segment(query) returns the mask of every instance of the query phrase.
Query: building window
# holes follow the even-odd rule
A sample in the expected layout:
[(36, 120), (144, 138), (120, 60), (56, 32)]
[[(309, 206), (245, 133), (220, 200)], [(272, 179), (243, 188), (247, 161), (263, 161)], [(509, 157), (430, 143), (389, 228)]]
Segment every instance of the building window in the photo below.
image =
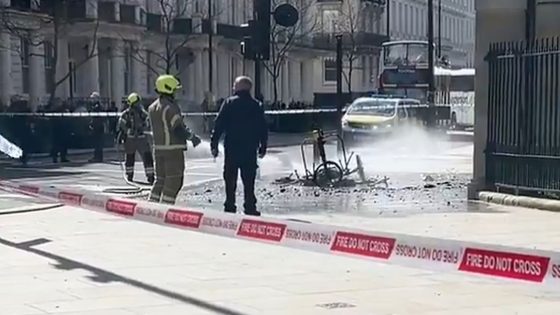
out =
[(333, 83), (331, 82), (336, 82), (337, 77), (336, 60), (332, 59), (325, 59), (323, 64), (324, 82)]
[(101, 1), (98, 4), (98, 16), (99, 20), (110, 22), (115, 22), (115, 3), (113, 2)]
[(134, 7), (136, 6), (120, 4), (120, 22), (125, 23), (134, 24), (136, 23), (135, 12), (136, 8)]
[(324, 10), (322, 13), (322, 24), (323, 32), (326, 33), (333, 33), (337, 32), (337, 23), (339, 15), (339, 11), (337, 10)]
[(20, 41), (20, 47), (22, 74), (22, 83), (23, 93), (29, 93), (29, 53), (30, 55), (29, 46), (29, 42), (25, 39), (27, 38), (21, 38)]

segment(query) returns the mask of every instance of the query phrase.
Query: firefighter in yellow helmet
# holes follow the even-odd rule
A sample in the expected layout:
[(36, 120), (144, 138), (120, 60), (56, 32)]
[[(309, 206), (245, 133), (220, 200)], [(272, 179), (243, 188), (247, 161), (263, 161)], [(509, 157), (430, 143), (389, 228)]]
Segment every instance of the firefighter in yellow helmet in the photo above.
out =
[(191, 141), (194, 147), (198, 146), (201, 142), (200, 138), (184, 125), (181, 111), (175, 100), (175, 93), (182, 88), (181, 84), (178, 79), (171, 75), (162, 75), (157, 78), (155, 85), (155, 90), (159, 96), (157, 100), (149, 106), (148, 111), (153, 133), (155, 162), (155, 171), (156, 179), (151, 192), (150, 201), (159, 202), (169, 204), (175, 204), (176, 197), (183, 185), (184, 171), (185, 167), (184, 152), (187, 148), (187, 141)]
[(124, 143), (125, 155), (125, 164), (127, 180), (133, 182), (134, 173), (135, 157), (136, 151), (140, 154), (143, 161), (146, 176), (148, 183), (153, 184), (155, 180), (152, 151), (146, 135), (146, 131), (149, 126), (148, 114), (141, 103), (141, 97), (136, 93), (131, 93), (127, 98), (126, 102), (128, 106), (121, 114), (118, 121), (117, 142)]

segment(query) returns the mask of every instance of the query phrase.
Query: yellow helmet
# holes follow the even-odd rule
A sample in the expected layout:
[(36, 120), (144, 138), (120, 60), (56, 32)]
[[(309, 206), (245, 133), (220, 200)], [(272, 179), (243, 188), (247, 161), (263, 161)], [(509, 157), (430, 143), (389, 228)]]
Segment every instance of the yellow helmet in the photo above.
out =
[(141, 96), (138, 94), (134, 92), (127, 97), (127, 102), (129, 106), (133, 106), (141, 101)]
[(176, 91), (182, 88), (181, 84), (177, 78), (172, 75), (162, 75), (157, 78), (157, 79), (155, 83), (156, 87), (156, 93), (161, 94), (174, 95)]

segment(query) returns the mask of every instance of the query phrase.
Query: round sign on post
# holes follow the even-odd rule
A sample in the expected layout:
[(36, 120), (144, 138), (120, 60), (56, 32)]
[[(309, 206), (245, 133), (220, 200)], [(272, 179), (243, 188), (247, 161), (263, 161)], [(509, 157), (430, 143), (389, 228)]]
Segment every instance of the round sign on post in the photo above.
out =
[(286, 27), (291, 27), (295, 25), (299, 19), (299, 13), (297, 9), (291, 4), (287, 3), (280, 5), (274, 10), (273, 14), (276, 24)]

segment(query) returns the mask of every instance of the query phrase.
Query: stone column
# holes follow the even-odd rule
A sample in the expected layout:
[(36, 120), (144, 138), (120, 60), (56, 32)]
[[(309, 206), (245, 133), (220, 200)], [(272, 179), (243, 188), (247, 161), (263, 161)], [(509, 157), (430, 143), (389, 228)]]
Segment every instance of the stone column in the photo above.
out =
[(478, 191), (485, 189), (486, 185), (486, 161), (485, 152), (487, 141), (488, 125), (488, 78), (489, 72), (487, 63), (484, 59), (488, 51), (490, 43), (515, 40), (523, 40), (525, 33), (525, 0), (497, 0), (493, 1), (483, 0), (476, 0), (476, 31), (475, 66), (476, 74), (475, 87), (476, 91), (475, 102), (474, 150), (473, 161), (473, 179), (469, 186), (468, 195), (469, 199), (476, 199)]
[(193, 100), (197, 103), (202, 102), (206, 88), (207, 76), (204, 74), (208, 72), (207, 71), (204, 66), (205, 64), (204, 60), (206, 55), (202, 50), (196, 51), (195, 67), (196, 87), (194, 95), (195, 99)]
[[(220, 90), (219, 91), (218, 75), (223, 75), (223, 72), (217, 70), (220, 69), (223, 71), (223, 68), (219, 68), (220, 64), (219, 63), (219, 52), (218, 52), (214, 50), (212, 56), (213, 67), (212, 72), (213, 73), (212, 78), (213, 94), (215, 97), (219, 94)], [(224, 78), (220, 78), (221, 81)], [(216, 30), (216, 28), (213, 29)]]
[(120, 21), (120, 4), (118, 1), (114, 3), (114, 17), (115, 21)]
[(280, 78), (281, 85), (280, 83), (281, 88), (279, 92), (279, 94), (281, 97), (282, 101), (286, 103), (287, 106), (291, 100), (289, 81), (289, 65), (290, 61), (286, 60), (282, 66), (282, 69), (281, 74), (279, 80)]
[[(86, 85), (85, 84), (87, 96), (93, 92), (99, 92), (99, 60), (98, 53), (99, 51), (98, 46), (98, 42), (94, 45), (93, 41), (88, 44), (87, 52), (91, 57), (86, 61), (84, 65)], [(85, 58), (89, 57), (86, 54)]]
[(291, 98), (292, 98), (296, 101), (301, 101), (301, 68), (300, 64), (302, 64), (298, 61), (294, 61), (290, 63), (290, 69), (289, 74), (290, 88)]
[(265, 101), (269, 101), (273, 99), (273, 89), (272, 78), (270, 74), (263, 65), (262, 77), (261, 75), (262, 83), (262, 91), (263, 97)]
[(10, 100), (12, 91), (11, 72), (11, 37), (9, 33), (0, 33), (0, 98), (0, 105), (1, 105), (6, 107), (10, 105)]
[[(29, 82), (26, 83), (29, 84), (29, 105), (33, 112), (36, 111), (41, 102), (41, 98), (44, 93), (45, 72), (44, 71), (44, 59), (42, 56), (44, 55), (43, 46), (41, 45), (29, 45)], [(33, 38), (33, 42), (39, 42), (39, 38)]]
[(186, 86), (183, 88), (187, 88), (187, 96), (189, 100), (196, 104), (197, 100), (196, 92), (197, 88), (197, 78), (196, 71), (197, 60), (195, 59), (188, 65), (186, 70), (187, 78)]
[[(252, 78), (254, 81), (254, 62), (250, 60), (243, 59), (242, 68), (242, 75), (248, 76)], [(253, 96), (254, 94), (254, 87), (252, 90)]]
[[(65, 38), (59, 38), (57, 46), (57, 56), (55, 79), (55, 84), (68, 74), (69, 70), (69, 51), (68, 40)], [(60, 97), (58, 98), (66, 99), (70, 97), (70, 81), (68, 77), (64, 81), (59, 84), (56, 88), (55, 96)]]
[(138, 60), (146, 60), (145, 51), (139, 44), (135, 44), (132, 49), (131, 54), (132, 54), (131, 63), (130, 76), (131, 74), (131, 86), (132, 90), (145, 96), (145, 80), (143, 80), (142, 71), (142, 66), (147, 67)]
[(302, 94), (302, 99), (307, 102), (313, 102), (314, 83), (313, 85), (314, 71), (314, 59), (308, 59), (302, 62), (302, 68), (301, 76)]
[(124, 82), (125, 64), (123, 44), (125, 44), (120, 40), (114, 40), (112, 44), (111, 51), (111, 101), (115, 102), (116, 104), (120, 104), (125, 92)]
[[(100, 88), (99, 92), (102, 98), (110, 98), (111, 96), (112, 80), (110, 72), (110, 56), (106, 54), (99, 56), (99, 82)], [(87, 91), (81, 91), (87, 94)]]

